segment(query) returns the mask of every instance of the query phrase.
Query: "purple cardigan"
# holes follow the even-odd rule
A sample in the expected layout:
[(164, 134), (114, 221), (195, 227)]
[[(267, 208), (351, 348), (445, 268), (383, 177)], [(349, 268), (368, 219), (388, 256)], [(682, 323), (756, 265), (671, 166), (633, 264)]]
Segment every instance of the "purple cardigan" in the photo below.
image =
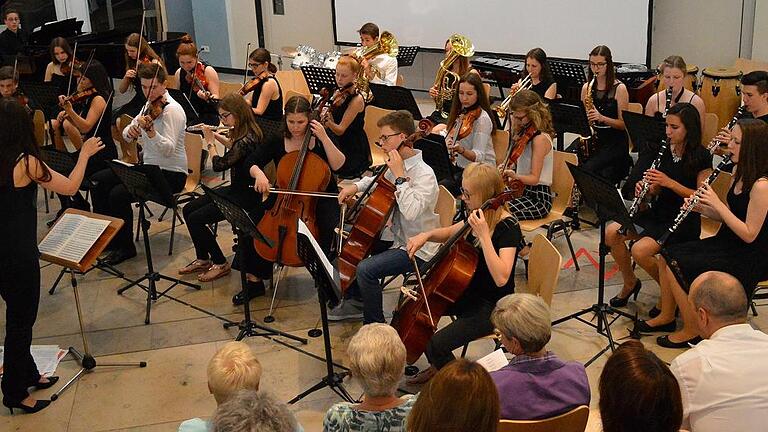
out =
[(548, 351), (545, 357), (537, 358), (521, 355), (512, 359), (508, 365), (490, 375), (496, 385), (500, 399), (501, 410), (500, 414), (502, 419), (519, 420), (531, 420), (549, 418), (566, 412), (580, 405), (590, 405), (590, 388), (584, 366), (577, 362), (563, 362), (552, 353)]

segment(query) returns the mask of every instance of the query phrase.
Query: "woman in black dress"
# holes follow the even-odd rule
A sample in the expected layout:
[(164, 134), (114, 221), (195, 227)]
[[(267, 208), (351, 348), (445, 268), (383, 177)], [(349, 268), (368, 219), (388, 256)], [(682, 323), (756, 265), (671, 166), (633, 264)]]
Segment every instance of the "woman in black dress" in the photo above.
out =
[(65, 93), (67, 89), (68, 79), (69, 75), (63, 72), (62, 67), (64, 65), (64, 71), (71, 66), (73, 52), (67, 40), (62, 37), (57, 37), (52, 39), (49, 48), (49, 53), (52, 61), (47, 65), (44, 78), (44, 82), (51, 82), (61, 91), (61, 95)]
[[(219, 172), (231, 169), (232, 177), (230, 185), (217, 189), (217, 191), (248, 212), (254, 221), (258, 221), (263, 213), (261, 195), (252, 188), (247, 162), (256, 154), (263, 155), (258, 165), (265, 166), (271, 154), (266, 148), (261, 130), (256, 122), (248, 104), (237, 94), (231, 94), (222, 99), (218, 107), (218, 115), (224, 125), (232, 128), (228, 137), (212, 132), (210, 128), (203, 127), (204, 140), (211, 157), (213, 170)], [(179, 274), (201, 273), (197, 278), (202, 282), (209, 282), (224, 276), (230, 272), (230, 266), (208, 225), (224, 220), (224, 216), (212, 200), (205, 194), (185, 205), (183, 209), (184, 219), (196, 252), (196, 260), (179, 270)], [(214, 141), (222, 142), (230, 150), (220, 157)], [(244, 237), (239, 241), (247, 241)]]
[(277, 71), (277, 67), (271, 63), (271, 55), (269, 51), (263, 48), (258, 48), (249, 54), (248, 65), (255, 78), (245, 85), (248, 87), (250, 83), (256, 82), (256, 84), (245, 96), (246, 101), (250, 104), (255, 115), (268, 119), (278, 121), (282, 121), (283, 111), (283, 96), (281, 87), (275, 75)]
[(0, 294), (6, 303), (4, 354), (4, 373), (2, 381), (3, 404), (10, 409), (17, 408), (28, 413), (40, 411), (51, 403), (46, 400), (37, 400), (28, 393), (29, 388), (43, 389), (53, 386), (59, 377), (41, 377), (30, 353), (33, 326), (36, 319), (40, 293), (39, 252), (37, 248), (37, 183), (54, 192), (71, 195), (77, 191), (84, 176), (88, 159), (104, 147), (98, 138), (90, 138), (83, 144), (75, 167), (68, 177), (51, 170), (41, 161), (32, 123), (25, 109), (14, 99), (5, 98), (0, 101), (0, 123), (4, 125), (0, 130), (0, 211), (3, 221), (0, 225), (0, 267)]
[[(327, 162), (332, 172), (337, 170), (344, 164), (345, 156), (329, 137), (321, 123), (315, 120), (309, 121), (312, 109), (308, 100), (301, 96), (293, 96), (286, 102), (283, 126), (284, 130), (283, 136), (275, 137), (277, 142), (270, 143), (268, 148), (272, 150), (272, 158), (276, 167), (286, 154), (300, 150), (305, 136), (308, 131), (314, 135), (309, 141), (309, 150)], [(318, 243), (327, 255), (331, 255), (331, 248), (339, 218), (339, 207), (337, 199), (327, 198), (318, 198), (316, 209), (318, 228)], [(272, 278), (273, 263), (263, 258), (254, 251), (249, 250), (249, 255), (242, 260), (245, 264), (247, 280), (250, 285), (251, 298), (265, 293), (263, 280)], [(245, 165), (249, 167), (250, 176), (254, 179), (254, 189), (261, 194), (268, 192), (270, 188), (270, 182), (264, 172), (265, 161), (261, 152), (255, 152)], [(338, 189), (336, 180), (333, 175), (325, 192), (337, 194)], [(245, 302), (245, 296), (240, 292), (232, 298), (233, 304), (238, 305)], [(277, 195), (272, 193), (264, 206), (268, 210), (276, 202)]]
[(322, 120), (325, 127), (332, 133), (332, 137), (337, 146), (346, 157), (344, 165), (335, 171), (340, 178), (356, 178), (361, 176), (371, 164), (371, 153), (368, 139), (364, 129), (365, 103), (363, 96), (358, 93), (355, 84), (355, 80), (361, 67), (359, 63), (350, 56), (342, 56), (339, 60), (336, 67), (336, 83), (338, 87), (331, 104), (330, 115), (326, 115)]
[(695, 343), (700, 340), (696, 327), (695, 312), (688, 301), (689, 284), (699, 275), (708, 271), (719, 271), (731, 274), (741, 282), (749, 297), (758, 281), (768, 276), (768, 224), (765, 217), (768, 212), (768, 145), (768, 125), (759, 120), (745, 119), (738, 121), (732, 131), (728, 149), (736, 166), (726, 202), (722, 202), (712, 188), (708, 186), (700, 195), (695, 211), (723, 223), (716, 235), (705, 239), (676, 244), (663, 249), (659, 261), (660, 284), (664, 300), (664, 291), (671, 291), (675, 303), (667, 302), (662, 304), (661, 315), (647, 321), (639, 321), (637, 327), (641, 332), (658, 331), (673, 331), (675, 326), (674, 303), (679, 307), (685, 325), (681, 330), (657, 339), (659, 345), (672, 348), (687, 348), (689, 342)]
[[(666, 120), (666, 140), (667, 146), (656, 169), (649, 169), (658, 155), (660, 142), (655, 148), (650, 148), (640, 156), (622, 190), (624, 197), (629, 200), (640, 194), (644, 178), (650, 185), (640, 212), (634, 218), (634, 223), (640, 227), (637, 233), (630, 231), (625, 234), (620, 233), (621, 225), (612, 222), (606, 229), (606, 242), (623, 278), (624, 285), (620, 293), (609, 301), (613, 307), (625, 307), (631, 295), (636, 299), (642, 284), (632, 269), (631, 258), (656, 281), (660, 281), (656, 256), (661, 248), (656, 240), (665, 233), (677, 214), (685, 198), (691, 195), (699, 184), (711, 173), (712, 157), (701, 144), (701, 125), (697, 109), (692, 104), (682, 103), (674, 106), (669, 110)], [(667, 241), (667, 245), (699, 239), (700, 233), (700, 217), (692, 214)], [(626, 241), (634, 241), (630, 250), (626, 245)]]
[(200, 60), (197, 47), (189, 35), (184, 35), (176, 51), (180, 67), (175, 73), (175, 82), (173, 88), (181, 91), (188, 99), (198, 116), (195, 121), (209, 125), (219, 125), (219, 119), (216, 107), (216, 101), (219, 97), (219, 76), (214, 68)]

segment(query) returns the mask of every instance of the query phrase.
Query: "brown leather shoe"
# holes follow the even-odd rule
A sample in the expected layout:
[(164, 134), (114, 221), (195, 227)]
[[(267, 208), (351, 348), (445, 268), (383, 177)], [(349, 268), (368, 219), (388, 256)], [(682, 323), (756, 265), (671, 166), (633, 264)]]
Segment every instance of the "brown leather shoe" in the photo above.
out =
[(178, 273), (181, 275), (197, 273), (204, 272), (211, 268), (212, 264), (211, 260), (204, 260), (196, 259), (190, 263), (186, 266), (178, 270)]
[(231, 272), (231, 268), (230, 264), (225, 262), (224, 264), (217, 264), (211, 265), (209, 269), (203, 273), (197, 276), (200, 282), (210, 282), (217, 279), (227, 275)]

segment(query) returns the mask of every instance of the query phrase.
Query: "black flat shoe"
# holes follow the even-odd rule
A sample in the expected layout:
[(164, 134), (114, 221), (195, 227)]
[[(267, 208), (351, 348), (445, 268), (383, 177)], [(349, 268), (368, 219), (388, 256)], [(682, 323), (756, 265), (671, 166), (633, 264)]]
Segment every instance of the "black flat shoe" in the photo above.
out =
[(25, 413), (29, 414), (38, 412), (45, 408), (51, 404), (51, 400), (37, 400), (32, 408), (31, 407), (24, 405), (20, 402), (15, 403), (11, 403), (4, 398), (3, 399), (3, 405), (7, 407), (12, 415), (15, 408), (21, 409)]
[(114, 266), (119, 264), (129, 259), (136, 257), (137, 253), (135, 249), (116, 249), (105, 258), (104, 258), (103, 262), (109, 265)]
[(686, 341), (680, 342), (674, 342), (670, 341), (668, 336), (661, 336), (657, 338), (657, 344), (662, 347), (676, 349), (682, 349), (689, 348), (693, 345), (695, 345), (702, 341), (702, 337), (697, 336)]
[[(265, 295), (265, 286), (263, 281), (247, 281), (249, 294), (248, 301), (256, 297), (263, 296)], [(232, 301), (233, 305), (238, 306), (243, 304), (246, 302), (246, 298), (245, 294), (242, 290), (232, 297)]]
[(629, 295), (625, 298), (623, 298), (618, 295), (613, 297), (609, 302), (611, 307), (623, 307), (627, 305), (630, 297), (633, 297), (633, 300), (636, 300), (639, 292), (642, 287), (641, 281), (638, 278), (632, 290)]
[(645, 320), (638, 320), (635, 325), (634, 331), (642, 333), (667, 332), (674, 332), (676, 329), (676, 320), (669, 323), (656, 326), (651, 326), (647, 324)]
[(48, 382), (43, 383), (37, 382), (32, 386), (36, 388), (36, 389), (40, 390), (49, 388), (56, 384), (58, 382), (59, 378), (58, 376), (50, 376), (52, 377), (48, 377)]

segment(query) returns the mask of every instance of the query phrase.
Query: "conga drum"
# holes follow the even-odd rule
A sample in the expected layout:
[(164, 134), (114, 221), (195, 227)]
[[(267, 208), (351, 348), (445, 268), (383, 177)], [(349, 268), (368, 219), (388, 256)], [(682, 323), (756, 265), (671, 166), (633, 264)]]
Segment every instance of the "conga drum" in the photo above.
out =
[[(687, 73), (685, 78), (684, 87), (685, 88), (694, 92), (696, 92), (695, 85), (697, 81), (697, 77), (699, 70), (698, 65), (687, 65)], [(657, 83), (658, 81), (657, 91), (661, 91), (665, 90), (667, 86), (664, 82), (662, 74), (660, 68), (657, 68)]]
[(741, 71), (730, 68), (705, 68), (702, 72), (702, 85), (699, 92), (706, 106), (706, 112), (715, 113), (718, 117), (718, 129), (724, 127), (733, 116), (740, 105), (741, 101), (741, 89), (740, 80), (742, 75)]

